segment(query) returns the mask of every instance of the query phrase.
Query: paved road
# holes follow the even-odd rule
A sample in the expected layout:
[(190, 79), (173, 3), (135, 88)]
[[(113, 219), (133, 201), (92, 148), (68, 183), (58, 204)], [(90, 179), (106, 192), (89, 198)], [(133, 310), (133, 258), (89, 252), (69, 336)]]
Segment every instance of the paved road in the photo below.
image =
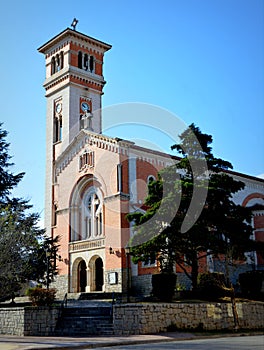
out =
[(145, 350), (149, 349), (154, 350), (168, 349), (166, 350), (176, 349), (183, 350), (187, 349), (202, 350), (263, 350), (264, 348), (264, 335), (256, 335), (247, 336), (243, 334), (237, 334), (232, 336), (228, 335), (220, 337), (214, 336), (204, 338), (190, 333), (173, 332), (173, 333), (150, 335), (139, 335), (124, 337), (103, 337), (75, 338), (65, 337), (61, 338), (57, 337), (27, 337), (5, 336), (0, 335), (0, 350), (45, 350), (58, 349), (71, 350), (96, 348), (101, 349), (107, 349), (111, 348), (119, 350), (140, 349)]
[[(182, 341), (176, 341), (164, 343), (146, 344), (133, 345), (119, 346), (115, 346), (114, 349), (117, 350), (141, 349), (148, 350), (148, 349), (155, 350), (175, 350), (173, 349), (182, 350), (224, 350), (263, 350), (264, 348), (264, 336), (243, 336), (239, 337), (229, 337), (209, 339), (186, 340)], [(109, 349), (109, 347), (100, 347), (99, 349)]]

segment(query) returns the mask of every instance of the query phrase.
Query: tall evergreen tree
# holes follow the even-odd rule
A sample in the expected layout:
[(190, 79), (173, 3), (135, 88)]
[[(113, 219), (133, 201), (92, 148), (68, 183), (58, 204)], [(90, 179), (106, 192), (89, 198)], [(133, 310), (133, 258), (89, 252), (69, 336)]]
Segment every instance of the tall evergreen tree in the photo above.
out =
[(10, 200), (10, 196), (11, 192), (17, 185), (20, 182), (24, 175), (24, 173), (20, 173), (15, 175), (8, 169), (14, 164), (10, 162), (11, 157), (8, 152), (9, 147), (9, 143), (6, 142), (7, 132), (6, 130), (2, 129), (2, 123), (0, 123), (0, 205), (5, 203)]
[[(56, 250), (57, 240), (54, 241), (44, 237), (44, 230), (38, 227), (39, 215), (31, 212), (32, 207), (27, 200), (12, 197), (12, 190), (16, 187), (23, 177), (24, 173), (14, 174), (9, 170), (14, 165), (10, 161), (11, 157), (8, 152), (10, 146), (6, 141), (7, 132), (2, 129), (2, 124), (0, 124), (0, 299), (14, 295), (21, 287), (21, 284), (31, 279), (38, 281), (43, 281), (47, 274), (47, 270), (52, 272), (57, 269), (52, 262), (53, 258), (47, 261), (45, 251), (48, 249), (56, 254)], [(51, 265), (48, 270), (47, 267), (48, 261)]]
[(134, 262), (148, 259), (153, 255), (157, 257), (161, 270), (171, 271), (176, 262), (191, 280), (193, 289), (196, 289), (200, 261), (210, 254), (216, 257), (231, 251), (229, 246), (232, 246), (232, 258), (243, 258), (245, 252), (256, 249), (256, 245), (250, 238), (252, 233), (250, 209), (235, 204), (232, 199), (233, 195), (244, 188), (245, 184), (229, 175), (228, 171), (233, 166), (228, 162), (213, 156), (211, 146), (212, 136), (202, 133), (199, 128), (193, 124), (180, 135), (180, 143), (172, 146), (182, 156), (177, 164), (163, 169), (159, 174), (158, 179), (149, 184), (149, 192), (146, 202), (148, 209), (145, 214), (137, 212), (128, 215), (128, 220), (135, 222), (135, 234), (130, 243)]

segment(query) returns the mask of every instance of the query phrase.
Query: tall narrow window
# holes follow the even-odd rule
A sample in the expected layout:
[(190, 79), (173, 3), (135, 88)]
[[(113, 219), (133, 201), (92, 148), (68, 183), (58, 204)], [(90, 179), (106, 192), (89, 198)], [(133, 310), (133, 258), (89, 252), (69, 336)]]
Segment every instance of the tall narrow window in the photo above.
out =
[(60, 70), (60, 57), (58, 53), (56, 56), (56, 72)]
[(59, 117), (55, 117), (54, 120), (54, 142), (58, 142), (62, 140), (62, 118), (61, 116)]
[(52, 76), (55, 72), (55, 57), (52, 57), (51, 62), (51, 74)]
[(79, 51), (78, 54), (78, 68), (82, 68), (81, 69), (83, 68), (83, 56), (81, 51)]
[(153, 175), (149, 175), (147, 179), (147, 191), (149, 194), (149, 185), (152, 185), (150, 184), (156, 180), (154, 176)]
[(59, 136), (58, 134), (59, 138), (59, 141), (63, 140), (62, 139), (62, 117), (60, 117), (59, 120)]
[(55, 226), (57, 225), (57, 209), (58, 209), (56, 204), (54, 204), (53, 207), (53, 221), (52, 225)]
[(98, 231), (99, 231), (99, 235), (102, 235), (102, 223), (103, 225), (102, 220), (102, 212), (99, 212), (98, 218), (99, 222), (99, 226)]
[(82, 239), (93, 239), (98, 238), (103, 234), (102, 219), (102, 204), (99, 198), (96, 193), (92, 192), (88, 193), (84, 201), (83, 214), (84, 215), (83, 220), (83, 226), (84, 224), (83, 230)]
[(54, 55), (51, 60), (51, 75), (52, 75), (57, 72), (61, 70), (64, 66), (64, 54), (62, 50), (58, 55), (57, 53), (55, 57)]
[(80, 130), (84, 129), (84, 119), (82, 114), (80, 114)]
[(89, 65), (89, 71), (92, 72), (94, 71), (94, 56), (90, 56)]
[(88, 54), (84, 54), (84, 64), (83, 65), (85, 70), (88, 70)]
[(60, 64), (62, 70), (64, 66), (64, 54), (62, 50), (60, 53)]
[(118, 164), (117, 167), (117, 190), (118, 192), (122, 192), (122, 164)]
[(59, 141), (58, 137), (59, 125), (59, 120), (58, 118), (54, 118), (54, 142), (58, 142)]

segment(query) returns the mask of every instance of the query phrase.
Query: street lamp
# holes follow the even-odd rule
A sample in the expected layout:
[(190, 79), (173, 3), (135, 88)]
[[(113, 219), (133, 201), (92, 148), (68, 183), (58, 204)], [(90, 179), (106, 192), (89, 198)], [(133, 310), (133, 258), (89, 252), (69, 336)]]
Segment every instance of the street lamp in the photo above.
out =
[(130, 300), (129, 295), (130, 274), (129, 276), (129, 260), (130, 252), (130, 248), (131, 247), (127, 246), (125, 248), (126, 259), (127, 271), (127, 302), (131, 301)]

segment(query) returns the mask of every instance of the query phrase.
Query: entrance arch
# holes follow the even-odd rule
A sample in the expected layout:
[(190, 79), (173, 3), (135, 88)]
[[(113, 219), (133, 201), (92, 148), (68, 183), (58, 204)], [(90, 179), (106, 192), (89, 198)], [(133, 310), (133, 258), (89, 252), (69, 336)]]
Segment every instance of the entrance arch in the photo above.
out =
[(101, 258), (99, 256), (95, 261), (95, 273), (96, 277), (95, 281), (96, 287), (96, 291), (102, 291), (104, 282), (103, 273), (103, 262)]
[(97, 255), (91, 258), (89, 263), (90, 281), (90, 291), (103, 291), (104, 285), (104, 273), (103, 262), (102, 258)]
[(77, 291), (80, 292), (84, 292), (86, 291), (87, 281), (87, 273), (86, 268), (87, 270), (86, 264), (84, 260), (81, 260), (78, 265), (78, 274)]

